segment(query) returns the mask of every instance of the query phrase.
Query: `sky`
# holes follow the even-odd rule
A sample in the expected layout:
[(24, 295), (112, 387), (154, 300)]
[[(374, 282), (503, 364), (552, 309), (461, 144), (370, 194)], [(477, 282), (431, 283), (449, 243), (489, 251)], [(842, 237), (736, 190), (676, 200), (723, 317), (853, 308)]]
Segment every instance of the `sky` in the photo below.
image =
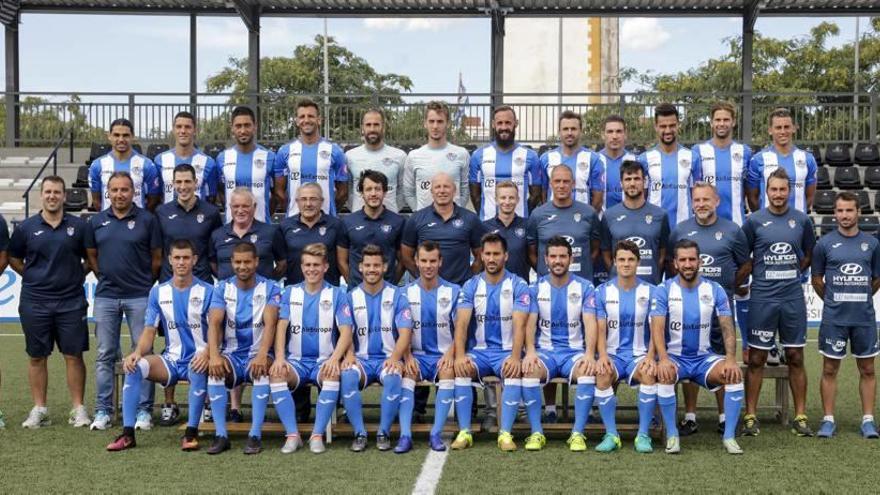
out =
[[(22, 91), (100, 92), (115, 91), (138, 92), (188, 92), (188, 16), (132, 16), (24, 14), (20, 28), (20, 73)], [(489, 92), (490, 24), (487, 18), (393, 18), (329, 19), (329, 34), (382, 72), (393, 72), (411, 76), (416, 93), (454, 93), (457, 89), (459, 71), (469, 92)], [(620, 64), (643, 72), (668, 73), (685, 70), (726, 52), (724, 38), (737, 35), (741, 29), (740, 18), (622, 18), (620, 26)], [(230, 57), (243, 57), (247, 50), (247, 31), (237, 17), (198, 17), (198, 80), (203, 91), (206, 78), (222, 69)], [(322, 18), (266, 18), (262, 20), (261, 52), (264, 57), (290, 55), (296, 45), (311, 42), (323, 29)], [(855, 18), (795, 18), (759, 17), (755, 28), (764, 35), (780, 38), (804, 36), (821, 20), (836, 21), (842, 32), (832, 43), (839, 44), (853, 40)], [(863, 33), (867, 26), (867, 17), (861, 20)], [(638, 89), (631, 84), (622, 90)], [(509, 53), (506, 64), (514, 60)]]

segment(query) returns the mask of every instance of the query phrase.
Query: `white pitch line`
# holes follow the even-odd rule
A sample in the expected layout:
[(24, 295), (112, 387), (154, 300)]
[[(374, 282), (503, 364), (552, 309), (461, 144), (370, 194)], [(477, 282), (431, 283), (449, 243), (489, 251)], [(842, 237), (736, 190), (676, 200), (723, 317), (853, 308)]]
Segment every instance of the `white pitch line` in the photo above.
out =
[(426, 457), (412, 492), (413, 495), (433, 495), (440, 480), (443, 468), (448, 455), (448, 451), (439, 452), (435, 451), (430, 451)]

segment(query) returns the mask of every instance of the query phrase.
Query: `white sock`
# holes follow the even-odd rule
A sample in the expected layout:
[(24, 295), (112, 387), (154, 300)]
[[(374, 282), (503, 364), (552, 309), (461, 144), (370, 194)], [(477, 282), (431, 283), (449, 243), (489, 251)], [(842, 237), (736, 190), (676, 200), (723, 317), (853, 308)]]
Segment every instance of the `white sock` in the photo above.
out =
[(874, 416), (872, 415), (863, 415), (862, 422), (863, 423), (869, 422), (873, 422), (874, 420)]
[(722, 423), (726, 421), (726, 415), (723, 413), (722, 413), (718, 415), (719, 421), (719, 423)]
[(834, 416), (832, 415), (826, 415), (823, 417), (823, 421), (828, 421), (834, 423), (835, 421)]
[(556, 413), (556, 405), (554, 404), (552, 405), (545, 405), (545, 413)]
[(696, 414), (691, 412), (689, 412), (685, 414), (685, 421), (692, 421), (696, 422)]
[(46, 406), (35, 406), (35, 409), (40, 412), (43, 413), (47, 413), (48, 409)]

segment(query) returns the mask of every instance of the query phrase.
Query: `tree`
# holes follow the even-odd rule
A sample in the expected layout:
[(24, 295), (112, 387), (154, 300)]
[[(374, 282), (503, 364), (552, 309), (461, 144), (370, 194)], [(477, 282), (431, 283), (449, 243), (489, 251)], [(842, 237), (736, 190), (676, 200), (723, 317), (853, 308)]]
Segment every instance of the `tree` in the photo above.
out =
[[(20, 131), (20, 141), (29, 146), (52, 146), (61, 135), (69, 129), (73, 129), (75, 142), (79, 145), (105, 140), (105, 131), (90, 124), (88, 116), (82, 106), (80, 97), (74, 93), (67, 101), (59, 102), (52, 102), (44, 98), (28, 96), (19, 101)], [(5, 136), (6, 112), (5, 98), (0, 96), (0, 136)]]

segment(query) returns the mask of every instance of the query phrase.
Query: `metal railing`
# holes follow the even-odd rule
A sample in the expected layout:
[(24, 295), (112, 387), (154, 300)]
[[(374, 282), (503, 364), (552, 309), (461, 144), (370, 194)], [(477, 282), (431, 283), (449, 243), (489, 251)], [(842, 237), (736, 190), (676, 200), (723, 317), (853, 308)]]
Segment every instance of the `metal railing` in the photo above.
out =
[[(877, 142), (879, 95), (871, 93), (753, 93), (750, 100), (740, 93), (641, 93), (504, 94), (502, 100), (516, 110), (519, 122), (516, 138), (531, 145), (555, 141), (558, 115), (565, 108), (584, 116), (584, 143), (599, 143), (602, 118), (612, 113), (626, 116), (630, 142), (644, 145), (654, 141), (652, 108), (658, 103), (666, 101), (677, 105), (682, 115), (680, 138), (685, 143), (701, 141), (709, 136), (708, 110), (713, 102), (721, 99), (730, 101), (740, 109), (750, 101), (752, 118), (747, 122), (739, 121), (736, 136), (751, 135), (753, 144), (766, 144), (767, 115), (776, 107), (783, 106), (791, 110), (799, 130), (796, 139), (803, 144)], [(228, 141), (229, 112), (238, 103), (255, 104), (259, 117), (258, 139), (262, 142), (283, 142), (295, 137), (294, 103), (305, 96), (324, 102), (324, 95), (264, 94), (255, 95), (197, 94), (193, 105), (190, 93), (88, 93), (35, 93), (4, 94), (1, 106), (7, 111), (3, 136), (6, 146), (49, 146), (64, 129), (71, 129), (77, 147), (104, 140), (109, 122), (123, 116), (133, 122), (137, 139), (143, 142), (161, 142), (170, 140), (173, 115), (182, 110), (193, 112), (199, 120), (199, 142), (204, 143)], [(360, 119), (367, 108), (376, 106), (384, 109), (387, 116), (387, 141), (397, 144), (416, 144), (424, 141), (423, 112), (426, 101), (439, 100), (449, 103), (452, 117), (451, 140), (463, 144), (487, 142), (491, 139), (490, 125), (493, 95), (485, 93), (462, 95), (448, 94), (409, 94), (327, 95), (330, 103), (324, 110), (329, 127), (322, 130), (323, 134), (341, 143), (360, 142)], [(457, 104), (465, 95), (469, 103)]]
[(52, 150), (40, 169), (36, 173), (33, 179), (24, 192), (22, 196), (25, 203), (25, 219), (29, 216), (30, 193), (41, 177), (47, 166), (52, 163), (52, 175), (58, 175), (58, 154), (66, 141), (68, 141), (70, 148), (70, 160), (73, 161), (73, 149), (74, 135), (72, 129), (68, 129), (56, 142)]

